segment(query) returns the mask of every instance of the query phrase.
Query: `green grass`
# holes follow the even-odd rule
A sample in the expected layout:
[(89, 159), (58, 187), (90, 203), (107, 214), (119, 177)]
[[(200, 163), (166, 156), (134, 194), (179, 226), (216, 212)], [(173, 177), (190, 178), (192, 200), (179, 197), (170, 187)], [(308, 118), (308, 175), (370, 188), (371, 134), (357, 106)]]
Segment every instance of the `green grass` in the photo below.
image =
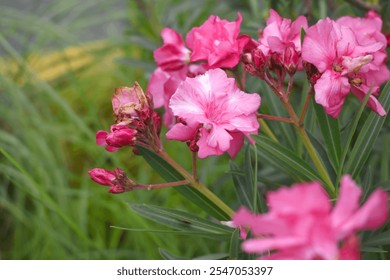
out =
[[(270, 3), (263, 1), (223, 1), (149, 1), (145, 0), (133, 1), (65, 1), (57, 0), (48, 5), (39, 5), (30, 12), (0, 5), (0, 50), (2, 54), (0, 69), (0, 259), (160, 259), (159, 247), (174, 255), (190, 258), (229, 250), (227, 244), (197, 237), (153, 233), (146, 231), (164, 228), (137, 215), (129, 207), (130, 203), (144, 203), (184, 210), (204, 216), (202, 210), (184, 200), (175, 190), (137, 191), (120, 195), (112, 195), (89, 179), (87, 171), (95, 167), (111, 169), (121, 167), (138, 183), (157, 183), (163, 180), (139, 157), (133, 156), (129, 148), (111, 154), (95, 144), (94, 134), (99, 129), (108, 129), (112, 121), (111, 96), (114, 88), (123, 85), (131, 86), (136, 79), (146, 89), (148, 75), (155, 67), (151, 52), (161, 44), (160, 31), (163, 26), (172, 27), (184, 34), (193, 26), (201, 24), (211, 13), (230, 19), (236, 18), (236, 10), (240, 9), (244, 15), (245, 30), (254, 33), (266, 16)], [(199, 174), (202, 180), (218, 194), (225, 195), (230, 201), (234, 201), (234, 193), (228, 171), (229, 167), (228, 156), (201, 161)], [(376, 182), (389, 182), (389, 156), (376, 147), (370, 161), (371, 179)], [(190, 168), (190, 157), (181, 157), (187, 152), (184, 144), (166, 143), (168, 152), (186, 168)], [(284, 176), (263, 165), (259, 176), (268, 183), (285, 180)], [(294, 11), (280, 1), (283, 16), (294, 16), (305, 10), (298, 4)], [(378, 141), (388, 151), (390, 133), (388, 123)], [(102, 25), (97, 38), (91, 38), (91, 31)], [(110, 226), (146, 230), (140, 232), (117, 229)], [(314, 7), (316, 13), (321, 13), (320, 7)]]

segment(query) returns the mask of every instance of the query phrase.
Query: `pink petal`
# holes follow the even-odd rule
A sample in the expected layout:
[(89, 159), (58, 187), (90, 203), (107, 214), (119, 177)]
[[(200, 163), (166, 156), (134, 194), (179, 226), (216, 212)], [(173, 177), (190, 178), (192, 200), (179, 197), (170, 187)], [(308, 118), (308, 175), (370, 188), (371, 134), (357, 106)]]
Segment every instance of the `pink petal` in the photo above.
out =
[(389, 212), (388, 203), (388, 196), (386, 192), (381, 189), (376, 189), (370, 196), (363, 206), (359, 209), (343, 224), (341, 226), (339, 230), (339, 235), (341, 239), (347, 236), (358, 230), (371, 230), (376, 229), (383, 225), (387, 221)]
[(351, 235), (345, 239), (341, 248), (340, 247), (339, 255), (339, 259), (342, 260), (359, 260), (361, 259), (360, 254), (360, 243), (359, 238), (355, 235)]
[(231, 158), (234, 159), (234, 158), (241, 149), (243, 145), (244, 141), (244, 134), (241, 132), (230, 132), (230, 134), (233, 138), (230, 143), (230, 146), (228, 150), (227, 151)]
[(297, 237), (280, 237), (270, 238), (264, 237), (262, 238), (246, 240), (242, 245), (242, 248), (245, 252), (250, 253), (263, 253), (271, 250), (275, 250), (280, 249), (284, 251), (290, 250), (294, 251), (294, 247), (303, 245), (305, 241), (301, 238)]
[(316, 182), (312, 182), (308, 183), (302, 183), (293, 185), (289, 188), (285, 187), (279, 188), (277, 191), (269, 192), (267, 196), (267, 200), (270, 210), (274, 213), (278, 213), (278, 215), (292, 214), (297, 215), (304, 215), (311, 212), (321, 213), (325, 214), (329, 213), (331, 207), (328, 195), (326, 193), (321, 185)]
[(315, 99), (317, 103), (322, 105), (327, 113), (333, 117), (337, 118), (339, 114), (344, 103), (345, 99), (348, 94), (350, 90), (350, 85), (348, 81), (348, 78), (340, 76), (339, 73), (329, 70), (330, 71), (325, 71), (317, 81), (314, 87), (315, 91)]
[(99, 130), (98, 132), (97, 130), (96, 137), (96, 141), (97, 145), (102, 146), (106, 145), (107, 144), (106, 141), (106, 137), (108, 136), (108, 132), (107, 131)]
[(338, 39), (336, 34), (334, 30), (334, 26), (333, 21), (328, 18), (324, 20), (320, 20), (318, 23), (307, 29), (306, 35), (303, 42), (302, 49), (302, 58), (303, 60), (311, 63), (317, 67), (320, 72), (323, 72), (330, 68), (332, 64), (336, 57), (336, 46)]
[(188, 141), (194, 139), (197, 130), (196, 126), (188, 126), (181, 123), (177, 123), (167, 132), (166, 137), (169, 140)]
[(341, 185), (338, 199), (336, 204), (333, 210), (331, 215), (333, 227), (339, 227), (359, 208), (359, 201), (362, 193), (360, 187), (356, 185), (356, 184), (349, 175), (344, 175), (341, 180)]

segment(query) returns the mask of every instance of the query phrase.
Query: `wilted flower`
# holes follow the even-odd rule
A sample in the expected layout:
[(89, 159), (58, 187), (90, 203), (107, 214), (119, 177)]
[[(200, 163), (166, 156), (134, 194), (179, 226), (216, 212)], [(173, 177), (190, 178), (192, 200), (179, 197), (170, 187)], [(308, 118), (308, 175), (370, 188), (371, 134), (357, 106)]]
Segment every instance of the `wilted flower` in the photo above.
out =
[[(381, 189), (375, 190), (364, 204), (359, 208), (359, 202), (362, 192), (348, 174), (342, 177), (339, 197), (333, 209), (329, 197), (320, 184), (315, 182), (311, 183), (303, 183), (294, 185), (290, 188), (284, 187), (267, 195), (267, 200), (269, 207), (269, 212), (265, 214), (253, 214), (243, 207), (233, 216), (234, 225), (250, 228), (253, 238), (245, 241), (242, 246), (245, 252), (262, 254), (262, 259), (324, 259), (359, 258), (359, 244), (356, 232), (362, 230), (373, 230), (384, 224), (388, 217), (387, 193)], [(342, 243), (341, 248), (338, 246)]]
[(134, 87), (121, 87), (116, 89), (112, 99), (112, 105), (115, 117), (115, 124), (111, 125), (110, 132), (99, 130), (96, 134), (96, 141), (98, 145), (105, 146), (107, 151), (113, 152), (124, 146), (129, 146), (142, 145), (155, 150), (160, 150), (160, 145), (159, 134), (161, 127), (161, 122), (157, 113), (153, 111), (153, 101), (151, 96), (145, 95), (142, 89), (136, 81)]
[(238, 89), (233, 78), (228, 78), (225, 72), (221, 69), (207, 70), (207, 72), (194, 78), (188, 78), (182, 82), (175, 93), (171, 98), (170, 103), (170, 107), (177, 118), (179, 122), (170, 129), (167, 134), (167, 138), (182, 141), (188, 142), (193, 151), (199, 150), (198, 157), (203, 158), (212, 155), (220, 155), (227, 151), (232, 158), (236, 155), (243, 145), (245, 135), (251, 140), (249, 134), (256, 134), (259, 126), (257, 119), (256, 113), (260, 105), (260, 96), (257, 94), (247, 94)]

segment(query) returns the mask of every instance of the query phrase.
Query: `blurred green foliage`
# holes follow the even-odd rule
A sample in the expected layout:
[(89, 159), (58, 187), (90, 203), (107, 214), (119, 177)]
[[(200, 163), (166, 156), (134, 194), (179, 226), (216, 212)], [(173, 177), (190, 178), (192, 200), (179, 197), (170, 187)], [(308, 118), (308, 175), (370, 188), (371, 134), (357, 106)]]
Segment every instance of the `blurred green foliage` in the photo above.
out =
[[(175, 190), (137, 191), (120, 195), (111, 195), (90, 180), (87, 171), (95, 166), (110, 169), (121, 166), (136, 182), (155, 183), (163, 181), (140, 157), (133, 156), (129, 148), (110, 154), (95, 144), (95, 130), (108, 129), (112, 119), (110, 99), (114, 88), (123, 85), (131, 86), (137, 80), (145, 89), (148, 77), (155, 66), (151, 52), (161, 44), (160, 31), (166, 25), (184, 34), (214, 14), (226, 19), (235, 19), (238, 9), (244, 16), (242, 32), (255, 36), (258, 29), (263, 27), (270, 7), (276, 8), (282, 16), (294, 18), (302, 13), (314, 21), (323, 16), (363, 15), (365, 11), (344, 1), (267, 1), (155, 0), (37, 1), (28, 9), (11, 5), (11, 0), (0, 5), (0, 128), (0, 259), (160, 259), (159, 247), (172, 254), (190, 258), (229, 250), (227, 241), (218, 243), (206, 238), (163, 233), (158, 234), (148, 231), (162, 226), (144, 219), (131, 210), (129, 203), (145, 203), (178, 209), (205, 216), (202, 210), (184, 200)], [(232, 204), (236, 200), (229, 171), (228, 156), (203, 160), (200, 164), (199, 174), (202, 181)], [(373, 157), (369, 169), (375, 182), (389, 182), (389, 128), (388, 123), (377, 144), (381, 147)], [(290, 183), (285, 175), (276, 172), (266, 165), (261, 167), (260, 183), (272, 188), (275, 183)], [(189, 170), (191, 157), (183, 143), (167, 143), (166, 150)], [(382, 11), (388, 15), (386, 1), (379, 1), (384, 7)], [(125, 231), (111, 226), (134, 229), (142, 231)], [(248, 91), (261, 91), (260, 85)]]

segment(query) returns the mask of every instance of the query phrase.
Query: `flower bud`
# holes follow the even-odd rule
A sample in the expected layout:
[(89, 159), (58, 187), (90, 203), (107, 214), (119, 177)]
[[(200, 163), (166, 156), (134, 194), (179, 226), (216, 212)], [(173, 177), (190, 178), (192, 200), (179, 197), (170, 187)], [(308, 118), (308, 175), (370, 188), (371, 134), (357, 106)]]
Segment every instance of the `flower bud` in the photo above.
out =
[(113, 132), (107, 135), (106, 139), (106, 143), (110, 146), (117, 147), (119, 148), (127, 145), (132, 146), (135, 144), (135, 137), (136, 131), (132, 129), (130, 129), (124, 126), (118, 126), (112, 125), (112, 130)]
[(87, 172), (88, 173), (92, 180), (99, 184), (106, 186), (110, 186), (115, 179), (116, 177), (114, 173), (108, 170), (106, 170), (102, 168), (95, 168)]

